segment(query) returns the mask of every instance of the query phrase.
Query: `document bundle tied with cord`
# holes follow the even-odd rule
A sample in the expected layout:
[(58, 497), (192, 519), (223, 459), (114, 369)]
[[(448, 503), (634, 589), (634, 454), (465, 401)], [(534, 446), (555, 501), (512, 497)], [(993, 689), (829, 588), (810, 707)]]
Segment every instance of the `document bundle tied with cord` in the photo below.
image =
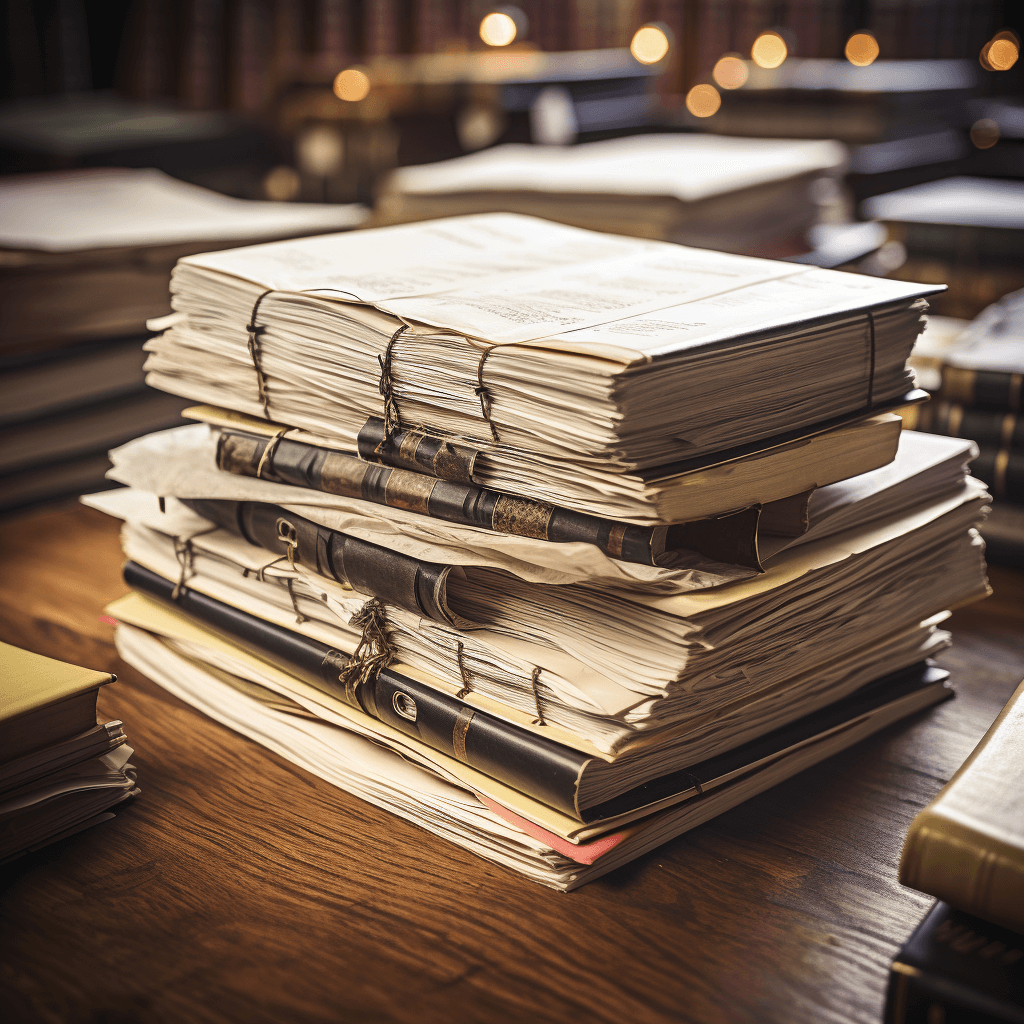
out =
[(906, 431), (892, 411), (921, 397), (905, 364), (934, 288), (585, 231), (524, 216), (488, 213), (183, 258), (172, 275), (172, 314), (147, 346), (150, 384), (196, 401), (192, 424), (139, 439), (113, 452), (113, 478), (126, 486), (84, 500), (121, 519), (130, 595), (111, 606), (121, 656), (184, 700), (323, 778), (454, 843), (556, 889), (572, 890), (949, 694), (947, 675), (929, 660), (949, 643), (948, 610), (988, 593), (978, 532), (989, 495), (968, 473), (973, 443)]

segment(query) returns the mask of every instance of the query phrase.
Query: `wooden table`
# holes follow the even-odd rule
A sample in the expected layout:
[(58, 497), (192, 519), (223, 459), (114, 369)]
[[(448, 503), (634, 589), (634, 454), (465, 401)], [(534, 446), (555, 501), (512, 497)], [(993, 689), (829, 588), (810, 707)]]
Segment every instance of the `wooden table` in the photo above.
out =
[(895, 727), (571, 895), (554, 894), (333, 788), (195, 712), (118, 661), (100, 609), (123, 591), (116, 524), (99, 513), (76, 506), (0, 523), (0, 637), (52, 656), (118, 672), (119, 682), (102, 692), (101, 714), (126, 722), (143, 795), (113, 821), (21, 859), (9, 867), (0, 920), (0, 1019), (58, 1024), (197, 1021), (503, 1021), (507, 1020), (836, 1022), (880, 1020), (889, 960), (931, 902), (896, 883), (896, 864), (907, 825), (973, 748), (1024, 673), (1024, 576), (993, 570), (994, 597), (954, 616), (955, 647), (940, 660), (953, 672), (959, 698)]

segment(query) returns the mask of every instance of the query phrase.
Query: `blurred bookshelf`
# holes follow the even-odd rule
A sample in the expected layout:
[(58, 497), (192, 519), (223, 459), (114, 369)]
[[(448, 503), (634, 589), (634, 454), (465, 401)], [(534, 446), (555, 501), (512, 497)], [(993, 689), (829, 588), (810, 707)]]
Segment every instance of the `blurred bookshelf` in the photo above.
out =
[[(553, 3), (523, 0), (512, 8), (469, 0), (122, 0), (115, 2), (8, 0), (4, 42), (6, 72), (0, 116), (0, 165), (5, 172), (103, 164), (150, 166), (239, 197), (370, 203), (379, 180), (390, 168), (445, 159), (504, 142), (586, 141), (653, 131), (707, 131), (727, 135), (838, 139), (853, 146), (848, 183), (856, 200), (951, 174), (1024, 176), (1020, 65), (983, 54), (1001, 32), (1019, 51), (1020, 5), (992, 0), (859, 0), (569, 0)], [(488, 46), (481, 33), (487, 17), (506, 18), (512, 40)], [(644, 52), (638, 32), (644, 25), (655, 43)]]

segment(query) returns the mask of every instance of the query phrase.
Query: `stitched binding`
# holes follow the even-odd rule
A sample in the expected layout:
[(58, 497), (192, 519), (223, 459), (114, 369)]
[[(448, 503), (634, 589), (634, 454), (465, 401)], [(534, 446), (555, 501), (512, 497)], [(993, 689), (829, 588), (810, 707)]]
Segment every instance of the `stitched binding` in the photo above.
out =
[(272, 460), (275, 451), (281, 440), (286, 433), (293, 428), (285, 427), (276, 432), (269, 440), (259, 461), (255, 474), (257, 478), (262, 478), (262, 474), (268, 462)]
[(463, 685), (456, 695), (457, 699), (463, 700), (471, 691), (470, 677), (465, 665), (463, 656), (464, 652), (464, 646), (462, 642), (458, 640), (457, 645), (457, 662)]
[(489, 427), (493, 441), (498, 444), (499, 440), (496, 428), (491, 418), (493, 399), (483, 380), (483, 367), (488, 355), (497, 346), (493, 345), (484, 349), (478, 364), (478, 385), (475, 391), (480, 400), (482, 415)]
[(288, 592), (296, 617), (296, 624), (302, 624), (310, 619), (302, 613), (299, 608), (294, 590), (295, 577), (290, 576), (286, 578), (286, 584)]
[(532, 671), (531, 676), (531, 685), (535, 703), (536, 712), (536, 716), (532, 723), (538, 726), (542, 726), (546, 725), (541, 707), (538, 689), (538, 682), (541, 670), (540, 667), (535, 666)]
[(394, 382), (392, 376), (392, 370), (393, 348), (399, 336), (409, 328), (404, 323), (393, 334), (389, 340), (383, 355), (377, 357), (381, 370), (378, 390), (383, 399), (385, 439), (390, 442), (393, 435), (400, 427), (400, 417), (394, 393)]
[(245, 326), (248, 333), (248, 350), (253, 363), (257, 379), (258, 395), (263, 405), (265, 418), (271, 419), (269, 407), (269, 397), (267, 387), (267, 380), (262, 367), (259, 339), (266, 329), (256, 323), (257, 314), (263, 299), (274, 290), (268, 289), (259, 295), (256, 300), (250, 318), (250, 322)]
[(171, 594), (172, 600), (177, 601), (187, 581), (195, 575), (194, 564), (194, 553), (193, 543), (194, 538), (216, 531), (218, 526), (212, 526), (207, 529), (198, 531), (186, 538), (173, 537), (175, 555), (180, 567), (179, 578)]

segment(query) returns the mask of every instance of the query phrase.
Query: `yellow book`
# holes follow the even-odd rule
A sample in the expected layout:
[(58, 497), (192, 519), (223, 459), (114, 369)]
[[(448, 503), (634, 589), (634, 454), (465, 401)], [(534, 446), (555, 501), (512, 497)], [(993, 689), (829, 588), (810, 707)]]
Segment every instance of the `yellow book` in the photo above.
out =
[(114, 680), (112, 673), (82, 668), (46, 657), (0, 642), (0, 763), (5, 763), (29, 752), (49, 746), (96, 727), (96, 702), (99, 687)]
[(1024, 932), (1024, 687), (1022, 683), (968, 759), (934, 800), (914, 819), (906, 839), (899, 869), (901, 882), (988, 921)]

